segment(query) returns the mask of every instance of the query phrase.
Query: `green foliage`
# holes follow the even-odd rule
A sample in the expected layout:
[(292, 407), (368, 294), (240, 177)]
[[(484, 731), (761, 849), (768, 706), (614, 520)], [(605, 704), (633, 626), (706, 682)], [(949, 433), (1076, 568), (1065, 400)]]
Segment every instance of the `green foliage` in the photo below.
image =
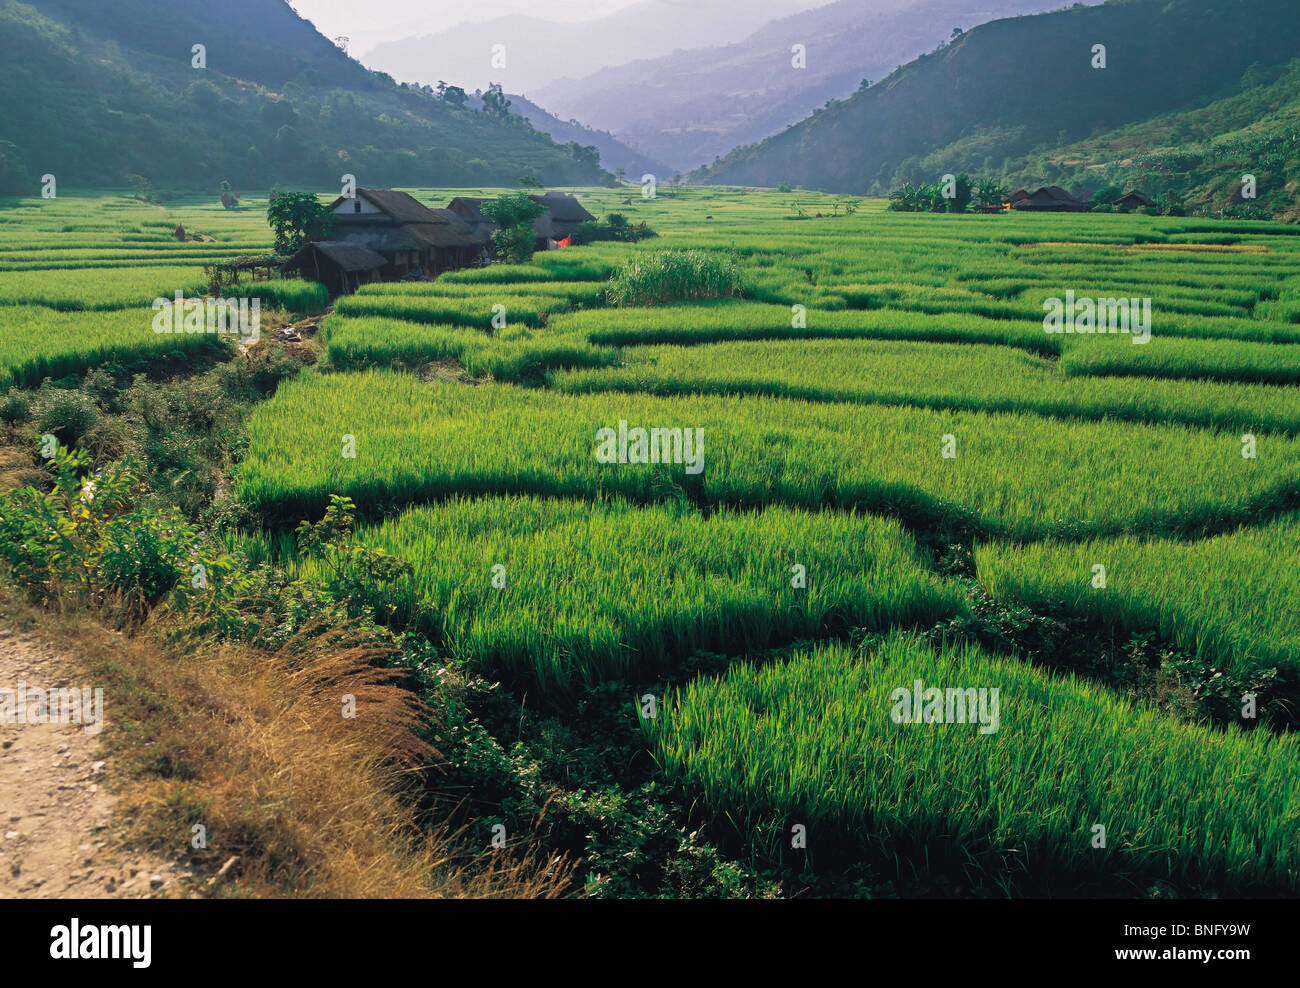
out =
[(635, 256), (613, 280), (608, 290), (609, 303), (617, 307), (661, 305), (675, 302), (739, 297), (743, 292), (740, 268), (735, 257), (719, 256), (699, 250), (672, 249)]
[(341, 601), (350, 607), (350, 616), (355, 617), (377, 606), (390, 617), (398, 609), (393, 602), (383, 603), (392, 584), (411, 575), (412, 568), (410, 564), (381, 550), (358, 544), (355, 535), (355, 506), (349, 497), (332, 496), (323, 518), (317, 522), (302, 521), (295, 533), (298, 553), (318, 560), (328, 574), (328, 579)]
[(332, 230), (334, 219), (327, 206), (321, 203), (314, 193), (281, 192), (274, 194), (267, 207), (267, 220), (274, 233), (276, 252), (285, 255), (296, 253), (308, 241), (325, 239)]
[[(319, 514), (330, 492), (352, 496), (360, 506), (407, 504), (456, 493), (524, 493), (581, 498), (618, 494), (639, 502), (661, 500), (666, 479), (700, 504), (877, 510), (938, 524), (1024, 538), (1141, 532), (1197, 534), (1208, 527), (1248, 521), (1297, 497), (1300, 442), (1283, 436), (1261, 437), (1258, 459), (1243, 460), (1239, 436), (1177, 426), (1109, 421), (1059, 421), (1045, 429), (1042, 417), (1031, 413), (991, 413), (893, 406), (814, 403), (764, 397), (559, 394), (491, 383), (471, 388), (452, 382), (422, 382), (401, 374), (374, 371), (300, 378), (283, 386), (249, 418), (250, 453), (241, 466), (238, 490), (249, 506), (277, 519)], [(596, 430), (620, 421), (702, 428), (706, 437), (718, 437), (700, 474), (686, 474), (684, 466), (628, 463), (612, 468), (595, 460)], [(339, 435), (364, 435), (372, 455), (351, 460), (338, 456)], [(956, 462), (939, 457), (940, 438), (948, 433), (962, 438)], [(380, 456), (379, 451), (403, 449), (402, 457)]]
[[(923, 625), (964, 610), (959, 596), (924, 572), (912, 543), (897, 523), (869, 516), (819, 515), (774, 508), (759, 514), (716, 512), (706, 519), (694, 511), (669, 505), (632, 511), (620, 503), (581, 504), (541, 499), (457, 499), (433, 507), (415, 508), (351, 540), (299, 535), (301, 549), (323, 560), (305, 562), (302, 574), (323, 578), (341, 597), (359, 594), (390, 618), (411, 626), (474, 668), (559, 693), (611, 679), (644, 679), (674, 668), (680, 656), (706, 651), (736, 654), (848, 628)], [(345, 530), (351, 521), (352, 502), (332, 495), (324, 526), (339, 517)], [(809, 576), (805, 588), (793, 585), (789, 553), (797, 553)], [(398, 573), (416, 575), (408, 582), (395, 581)]]
[[(803, 822), (825, 853), (838, 846), (905, 874), (913, 865), (927, 872), (965, 871), (1022, 894), (1087, 887), (1099, 880), (1176, 880), (1244, 891), (1258, 885), (1295, 893), (1300, 851), (1300, 794), (1291, 782), (1300, 770), (1300, 745), (1295, 737), (1210, 729), (1171, 722), (1149, 708), (1133, 706), (1097, 685), (1051, 676), (1017, 661), (995, 658), (968, 646), (934, 652), (908, 636), (897, 635), (859, 655), (838, 645), (815, 646), (784, 662), (733, 665), (724, 677), (699, 677), (666, 700), (659, 717), (644, 724), (660, 765), (710, 809), (773, 858), (789, 858), (789, 820)], [(917, 679), (926, 687), (999, 690), (999, 728), (985, 735), (975, 723), (894, 723), (898, 688), (910, 693)], [(1107, 849), (1093, 847), (1091, 826), (1105, 821)]]
[(491, 236), (499, 258), (507, 264), (524, 264), (532, 258), (537, 237), (532, 223), (545, 212), (545, 207), (529, 198), (525, 192), (503, 194), (492, 200), (482, 204), (482, 213), (497, 225)]
[(609, 213), (604, 222), (586, 221), (578, 225), (571, 235), (573, 246), (580, 246), (602, 241), (635, 243), (658, 235), (648, 225), (646, 221), (636, 224), (630, 223), (624, 215), (619, 213)]
[(130, 465), (122, 463), (91, 473), (89, 454), (60, 447), (49, 464), (52, 486), (46, 493), (30, 486), (0, 497), (0, 556), (11, 579), (37, 601), (53, 605), (120, 606), (137, 618), (164, 599), (205, 611), (213, 602), (216, 588), (231, 574), (235, 562), (227, 555), (207, 549), (194, 528), (172, 507), (161, 507), (144, 497), (146, 492)]
[(62, 445), (73, 446), (84, 440), (101, 418), (99, 411), (92, 399), (79, 391), (73, 390), (54, 389), (45, 395), (37, 421), (38, 426), (43, 433), (54, 435)]
[[(1124, 540), (1070, 544), (1047, 542), (1024, 546), (994, 543), (978, 546), (975, 554), (979, 577), (995, 594), (1035, 605), (1056, 601), (1073, 612), (1097, 616), (1108, 625), (1127, 630), (1151, 628), (1213, 665), (1238, 674), (1263, 666), (1283, 666), (1300, 675), (1300, 612), (1291, 604), (1300, 592), (1300, 576), (1294, 563), (1300, 547), (1300, 517), (1293, 516), (1197, 543)], [(1094, 588), (1092, 566), (1106, 565), (1106, 587)]]

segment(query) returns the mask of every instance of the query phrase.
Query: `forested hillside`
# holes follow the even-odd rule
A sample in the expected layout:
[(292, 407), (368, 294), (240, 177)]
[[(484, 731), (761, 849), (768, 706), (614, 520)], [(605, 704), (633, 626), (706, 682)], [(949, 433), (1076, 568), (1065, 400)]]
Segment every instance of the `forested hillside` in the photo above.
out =
[[(814, 113), (810, 118), (759, 144), (737, 149), (693, 176), (696, 181), (773, 186), (785, 182), (836, 191), (883, 192), (902, 181), (923, 177), (931, 182), (944, 172), (1010, 173), (1026, 156), (1102, 135), (1117, 128), (1172, 113), (1194, 110), (1241, 92), (1244, 77), (1284, 64), (1300, 52), (1300, 23), (1293, 0), (1111, 0), (1107, 4), (997, 21), (976, 27), (853, 96)], [(1098, 67), (1097, 45), (1104, 45), (1104, 67)]]
[(225, 179), (237, 188), (266, 189), (276, 182), (336, 185), (346, 172), (373, 186), (513, 184), (525, 173), (551, 184), (598, 182), (605, 177), (589, 158), (560, 147), (518, 117), (475, 111), (395, 84), (391, 78), (365, 70), (280, 0), (138, 0), (102, 5), (66, 0), (0, 1), (0, 193), (35, 192), (41, 175), (54, 174), (62, 186), (121, 186), (131, 174), (161, 185), (214, 187)]

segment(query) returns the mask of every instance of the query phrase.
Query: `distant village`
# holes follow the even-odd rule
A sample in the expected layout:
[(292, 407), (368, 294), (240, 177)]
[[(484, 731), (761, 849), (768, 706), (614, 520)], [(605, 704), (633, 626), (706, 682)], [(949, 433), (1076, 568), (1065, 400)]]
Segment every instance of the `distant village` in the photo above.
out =
[[(492, 257), (492, 235), (496, 224), (481, 211), (488, 199), (454, 197), (445, 208), (431, 208), (401, 191), (358, 188), (352, 197), (340, 197), (327, 208), (334, 221), (328, 240), (308, 242), (280, 268), (286, 274), (296, 273), (324, 284), (333, 295), (350, 293), (369, 281), (430, 280), (445, 272), (487, 263)], [(553, 192), (528, 197), (545, 209), (533, 222), (537, 251), (567, 246), (576, 227), (595, 219), (573, 195)]]
[[(1093, 208), (1093, 204), (1075, 197), (1059, 186), (1042, 187), (1031, 193), (1023, 189), (1011, 193), (1004, 202), (1004, 209), (1023, 211), (1087, 212)], [(1157, 203), (1140, 191), (1131, 191), (1109, 204), (1119, 211), (1127, 211), (1142, 208), (1154, 208)]]

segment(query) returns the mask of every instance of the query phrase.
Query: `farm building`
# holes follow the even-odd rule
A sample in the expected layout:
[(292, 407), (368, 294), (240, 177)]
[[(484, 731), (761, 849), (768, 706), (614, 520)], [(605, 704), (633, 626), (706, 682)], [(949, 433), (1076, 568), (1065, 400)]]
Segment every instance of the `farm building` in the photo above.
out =
[(1089, 206), (1058, 186), (1041, 187), (1033, 193), (1020, 194), (1025, 190), (1018, 190), (1010, 199), (1010, 208), (1021, 211), (1086, 212)]
[[(537, 238), (535, 246), (537, 250), (553, 249), (558, 241), (567, 239), (579, 224), (595, 219), (573, 195), (561, 193), (548, 193), (544, 195), (529, 196), (532, 201), (547, 208), (533, 223)], [(491, 200), (467, 197), (456, 197), (449, 203), (448, 210), (472, 226), (482, 243), (488, 244), (494, 223), (482, 213), (482, 205)]]
[(1127, 210), (1132, 210), (1145, 207), (1155, 207), (1156, 203), (1142, 192), (1134, 190), (1115, 201), (1114, 205), (1116, 209)]
[(482, 253), (483, 246), (472, 227), (449, 210), (428, 208), (406, 193), (391, 190), (357, 189), (354, 197), (341, 197), (328, 207), (335, 220), (330, 242), (363, 246), (386, 259), (378, 274), (378, 280), (398, 280), (408, 277), (431, 277), (472, 264)]
[(284, 273), (298, 272), (304, 277), (324, 284), (332, 295), (352, 293), (363, 284), (378, 279), (379, 273), (390, 263), (385, 256), (361, 244), (345, 242), (310, 242), (289, 259), (281, 268)]
[(540, 196), (536, 195), (530, 197), (533, 201), (546, 207), (550, 221), (553, 238), (559, 240), (567, 239), (581, 223), (594, 221), (595, 217), (587, 211), (575, 197), (570, 194), (560, 193), (548, 193)]
[[(448, 210), (470, 226), (479, 242), (486, 247), (491, 244), (491, 236), (496, 224), (481, 212), (482, 205), (493, 200), (479, 198), (463, 197), (456, 197), (449, 203)], [(552, 249), (555, 245), (555, 239), (549, 213), (543, 213), (534, 220), (533, 224), (536, 237), (533, 249), (538, 251)]]

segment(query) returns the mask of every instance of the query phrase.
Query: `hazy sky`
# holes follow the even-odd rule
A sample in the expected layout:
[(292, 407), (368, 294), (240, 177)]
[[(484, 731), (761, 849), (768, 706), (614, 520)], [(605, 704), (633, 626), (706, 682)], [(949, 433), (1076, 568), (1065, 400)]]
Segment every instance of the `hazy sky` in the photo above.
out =
[[(472, 3), (461, 0), (368, 0), (364, 4), (354, 0), (292, 0), (293, 5), (301, 15), (310, 20), (328, 37), (349, 36), (353, 52), (358, 53), (380, 42), (421, 34), (434, 33), (464, 22), (489, 20), (501, 16), (518, 13), (556, 21), (572, 21), (598, 18), (633, 4), (639, 0), (476, 0)], [(755, 0), (760, 7), (765, 0)]]
[[(354, 55), (362, 54), (382, 42), (418, 35), (437, 33), (464, 22), (485, 20), (516, 13), (556, 21), (590, 20), (608, 15), (643, 0), (472, 0), (379, 0), (292, 0), (293, 5), (301, 15), (312, 21), (322, 33), (331, 38), (344, 35), (350, 38), (350, 49)], [(794, 9), (810, 9), (824, 5), (832, 0), (806, 0), (802, 3), (793, 3), (789, 0), (751, 0), (748, 4), (755, 27)], [(684, 13), (708, 0), (656, 0), (661, 3), (682, 8)]]

